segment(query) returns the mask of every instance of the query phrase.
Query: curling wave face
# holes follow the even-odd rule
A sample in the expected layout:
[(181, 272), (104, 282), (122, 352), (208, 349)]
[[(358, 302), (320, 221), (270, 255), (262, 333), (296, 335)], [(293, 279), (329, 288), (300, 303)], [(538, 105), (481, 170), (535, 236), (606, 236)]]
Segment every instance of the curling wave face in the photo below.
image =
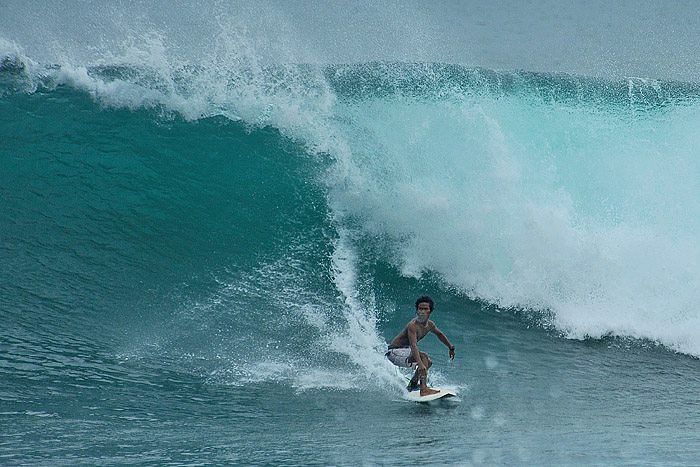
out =
[[(90, 97), (105, 109), (130, 109), (142, 118), (177, 120), (185, 132), (209, 131), (211, 118), (223, 118), (238, 125), (241, 144), (265, 144), (259, 133), (274, 130), (297, 147), (307, 178), (291, 183), (311, 184), (324, 194), (312, 204), (327, 204), (328, 214), (316, 219), (315, 229), (331, 229), (335, 234), (317, 241), (327, 249), (342, 247), (361, 261), (386, 260), (403, 276), (420, 277), (428, 271), (470, 298), (503, 307), (543, 312), (545, 322), (571, 337), (631, 336), (659, 342), (679, 351), (700, 356), (700, 316), (697, 311), (700, 253), (697, 242), (700, 199), (697, 127), (700, 123), (699, 86), (692, 84), (630, 78), (614, 81), (559, 74), (496, 71), (448, 64), (375, 62), (343, 65), (266, 64), (258, 50), (232, 26), (223, 24), (209, 52), (192, 62), (170, 47), (166, 36), (154, 33), (130, 39), (89, 62), (40, 63), (25, 55), (18, 44), (0, 42), (0, 94), (9, 106), (27, 96), (46, 100), (67, 90)], [(277, 161), (291, 158), (284, 151), (274, 147), (267, 157)], [(272, 176), (264, 192), (271, 196), (279, 179)], [(209, 168), (196, 167), (204, 180)]]

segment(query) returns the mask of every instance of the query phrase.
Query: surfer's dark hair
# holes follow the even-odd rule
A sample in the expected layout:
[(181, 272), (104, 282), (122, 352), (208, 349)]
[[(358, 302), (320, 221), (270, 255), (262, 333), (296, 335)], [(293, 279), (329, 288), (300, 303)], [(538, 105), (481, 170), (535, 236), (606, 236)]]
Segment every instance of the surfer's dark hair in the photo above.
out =
[(431, 297), (427, 296), (422, 296), (417, 299), (415, 303), (415, 306), (417, 310), (419, 305), (421, 303), (428, 303), (430, 308), (431, 313), (433, 311), (434, 303)]

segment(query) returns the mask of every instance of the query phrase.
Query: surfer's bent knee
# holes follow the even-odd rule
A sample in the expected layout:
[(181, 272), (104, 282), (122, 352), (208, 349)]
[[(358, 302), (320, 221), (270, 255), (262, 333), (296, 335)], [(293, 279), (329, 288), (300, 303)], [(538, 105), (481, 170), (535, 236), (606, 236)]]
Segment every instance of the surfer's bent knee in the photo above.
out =
[(427, 368), (429, 368), (431, 365), (432, 367), (432, 361), (428, 355), (424, 352), (419, 352), (420, 356), (421, 359), (426, 367)]

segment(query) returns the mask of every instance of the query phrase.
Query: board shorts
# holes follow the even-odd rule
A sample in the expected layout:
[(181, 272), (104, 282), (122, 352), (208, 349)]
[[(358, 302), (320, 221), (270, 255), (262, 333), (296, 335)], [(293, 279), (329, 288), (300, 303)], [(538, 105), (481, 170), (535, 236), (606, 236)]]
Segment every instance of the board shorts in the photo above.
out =
[(393, 348), (388, 350), (385, 355), (394, 365), (405, 368), (410, 368), (416, 365), (416, 362), (410, 361), (412, 354), (410, 347), (403, 347), (399, 348)]

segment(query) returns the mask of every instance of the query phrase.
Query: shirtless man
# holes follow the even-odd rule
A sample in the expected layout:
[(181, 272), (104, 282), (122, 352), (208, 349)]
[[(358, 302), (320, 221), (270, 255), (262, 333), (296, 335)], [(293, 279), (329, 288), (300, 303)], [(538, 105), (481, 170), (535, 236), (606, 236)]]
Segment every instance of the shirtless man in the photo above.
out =
[(420, 395), (424, 396), (439, 392), (427, 387), (427, 371), (432, 366), (432, 361), (425, 352), (420, 352), (416, 343), (432, 331), (449, 349), (449, 358), (454, 361), (455, 353), (455, 348), (429, 317), (433, 310), (434, 302), (429, 296), (421, 296), (416, 301), (416, 317), (407, 324), (401, 333), (394, 338), (389, 345), (386, 356), (395, 366), (411, 368), (415, 365), (417, 368), (408, 386), (408, 390), (412, 391), (420, 388)]

